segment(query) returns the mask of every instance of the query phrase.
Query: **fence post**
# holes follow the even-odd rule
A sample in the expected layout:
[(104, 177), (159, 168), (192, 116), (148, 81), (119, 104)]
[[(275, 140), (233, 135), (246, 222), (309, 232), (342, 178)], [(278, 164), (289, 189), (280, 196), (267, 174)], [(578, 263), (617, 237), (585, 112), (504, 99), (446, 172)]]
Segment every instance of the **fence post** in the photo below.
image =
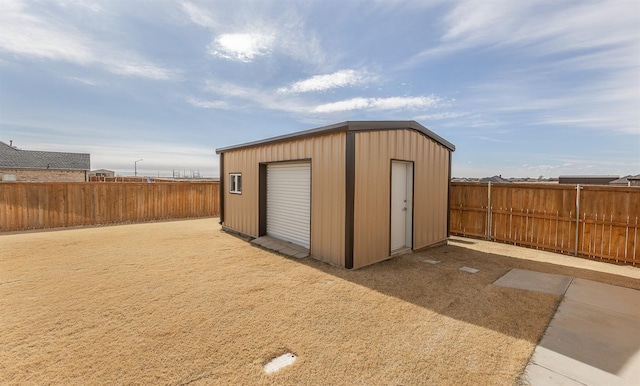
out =
[(486, 240), (490, 240), (491, 238), (491, 225), (492, 227), (491, 220), (491, 183), (489, 180), (488, 185), (488, 196), (487, 211), (487, 215), (486, 236)]
[(581, 188), (580, 184), (577, 184), (576, 189), (576, 222), (575, 237), (574, 256), (578, 256), (579, 234), (580, 206), (580, 192)]

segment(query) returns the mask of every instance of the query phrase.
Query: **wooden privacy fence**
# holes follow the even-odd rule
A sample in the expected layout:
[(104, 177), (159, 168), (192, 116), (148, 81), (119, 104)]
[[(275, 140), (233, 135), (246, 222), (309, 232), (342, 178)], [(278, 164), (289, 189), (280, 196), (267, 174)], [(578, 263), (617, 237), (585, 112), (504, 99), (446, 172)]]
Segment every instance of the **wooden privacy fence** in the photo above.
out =
[(177, 183), (103, 183), (82, 182), (78, 183), (0, 183), (0, 231), (10, 231), (101, 224), (139, 222), (155, 220), (212, 216), (219, 215), (219, 182)]
[[(534, 184), (508, 184), (452, 183), (450, 197), (450, 232), (455, 235), (480, 238), (579, 256), (635, 265), (640, 265), (640, 188)], [(215, 216), (220, 215), (219, 182), (102, 183), (98, 182), (64, 183), (18, 183), (0, 183), (0, 231), (10, 231), (75, 226), (150, 221), (155, 220)]]
[(640, 265), (640, 226), (638, 222), (640, 215), (640, 188), (596, 186), (529, 184), (452, 183), (450, 199), (450, 233), (457, 235), (481, 238), (578, 256), (634, 265)]

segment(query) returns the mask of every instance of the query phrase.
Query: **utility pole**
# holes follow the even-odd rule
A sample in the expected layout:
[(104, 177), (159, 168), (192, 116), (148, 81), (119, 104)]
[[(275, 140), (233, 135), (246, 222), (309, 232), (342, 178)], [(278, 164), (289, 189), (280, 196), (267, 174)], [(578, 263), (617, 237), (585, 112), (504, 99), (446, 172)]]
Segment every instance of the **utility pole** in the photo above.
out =
[(137, 163), (141, 161), (143, 161), (143, 159), (139, 159), (134, 162), (134, 176), (137, 177)]

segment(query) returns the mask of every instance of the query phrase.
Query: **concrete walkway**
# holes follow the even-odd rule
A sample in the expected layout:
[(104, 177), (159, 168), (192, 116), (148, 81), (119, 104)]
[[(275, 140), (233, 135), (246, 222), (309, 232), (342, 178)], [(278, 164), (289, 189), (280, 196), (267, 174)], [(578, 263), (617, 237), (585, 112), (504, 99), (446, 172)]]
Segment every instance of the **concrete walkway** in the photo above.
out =
[[(526, 368), (524, 380), (532, 385), (640, 385), (640, 291), (576, 278), (570, 282), (556, 313)], [(557, 293), (567, 282), (567, 276), (543, 274), (528, 271), (516, 270), (510, 278), (511, 271), (493, 284), (504, 286), (535, 290), (541, 283), (541, 275), (545, 275), (542, 283), (554, 291), (543, 291)], [(530, 283), (532, 288), (526, 288)]]

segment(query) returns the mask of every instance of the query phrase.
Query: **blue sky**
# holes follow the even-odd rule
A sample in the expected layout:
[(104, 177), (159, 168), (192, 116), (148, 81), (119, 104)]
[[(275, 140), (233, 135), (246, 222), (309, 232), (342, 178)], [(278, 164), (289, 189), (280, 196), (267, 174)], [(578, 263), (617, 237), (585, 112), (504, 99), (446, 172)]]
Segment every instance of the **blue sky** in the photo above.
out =
[(453, 176), (552, 177), (565, 174), (640, 174), (640, 1), (404, 1), (400, 0), (372, 1), (173, 1), (1, 0), (0, 5), (0, 140), (28, 150), (90, 152), (92, 167), (111, 169), (122, 175), (132, 175), (136, 159), (139, 173), (169, 175), (174, 171), (194, 170), (207, 177), (218, 176), (218, 158), (213, 149), (348, 120), (416, 120), (456, 145), (453, 161)]

